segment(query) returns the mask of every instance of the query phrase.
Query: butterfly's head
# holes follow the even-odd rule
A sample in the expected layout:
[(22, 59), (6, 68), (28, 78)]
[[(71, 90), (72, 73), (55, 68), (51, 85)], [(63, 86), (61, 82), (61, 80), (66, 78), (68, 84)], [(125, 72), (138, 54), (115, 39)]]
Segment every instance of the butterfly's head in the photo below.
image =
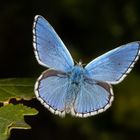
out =
[(82, 67), (82, 69), (85, 64), (82, 63), (82, 60), (79, 60), (79, 62), (75, 61), (76, 65)]
[(82, 67), (83, 65), (82, 66), (82, 61), (80, 60), (78, 64), (78, 65)]

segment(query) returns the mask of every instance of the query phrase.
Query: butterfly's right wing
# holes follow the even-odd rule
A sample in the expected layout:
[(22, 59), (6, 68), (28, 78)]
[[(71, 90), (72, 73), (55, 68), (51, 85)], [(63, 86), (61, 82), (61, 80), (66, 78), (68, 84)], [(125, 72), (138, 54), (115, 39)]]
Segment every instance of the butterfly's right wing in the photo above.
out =
[(43, 65), (44, 66), (49, 68), (53, 68), (57, 70), (64, 71), (66, 72), (71, 70), (74, 64), (73, 60), (69, 52), (65, 46), (62, 41), (57, 34), (50, 24), (49, 24), (47, 20), (45, 20), (42, 16), (38, 15), (36, 16), (35, 17), (33, 27), (33, 43), (35, 55), (39, 64)]
[(98, 57), (92, 61), (85, 67), (86, 71), (85, 75), (89, 77), (90, 78), (95, 79), (101, 81), (107, 82), (111, 84), (116, 84), (122, 81), (131, 70), (138, 59), (140, 55), (140, 42), (134, 42), (121, 46), (106, 53)]

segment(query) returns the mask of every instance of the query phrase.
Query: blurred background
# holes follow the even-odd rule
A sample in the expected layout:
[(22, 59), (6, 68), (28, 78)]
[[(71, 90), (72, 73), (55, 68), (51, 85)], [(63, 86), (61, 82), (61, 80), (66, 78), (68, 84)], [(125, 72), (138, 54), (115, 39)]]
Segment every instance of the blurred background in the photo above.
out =
[[(62, 39), (76, 61), (82, 60), (85, 64), (100, 55), (114, 48), (129, 42), (140, 40), (140, 0), (120, 0), (114, 1), (109, 0), (105, 1), (93, 0), (37, 0), (13, 0), (11, 1), (1, 1), (0, 8), (0, 78), (21, 77), (34, 77), (36, 78), (46, 69), (38, 64), (34, 56), (32, 44), (32, 27), (34, 16), (39, 14), (45, 17), (51, 24)], [(140, 138), (140, 59), (131, 73), (121, 84), (114, 86), (115, 99), (111, 107), (105, 112), (95, 116), (84, 119), (74, 118), (68, 115), (63, 119), (52, 114), (46, 109), (35, 99), (30, 102), (27, 102), (28, 105), (34, 107), (39, 110), (39, 114), (37, 116), (29, 117), (25, 117), (27, 123), (32, 126), (32, 130), (13, 130), (9, 140), (53, 140), (57, 139), (66, 140), (76, 139), (87, 140), (139, 140)]]

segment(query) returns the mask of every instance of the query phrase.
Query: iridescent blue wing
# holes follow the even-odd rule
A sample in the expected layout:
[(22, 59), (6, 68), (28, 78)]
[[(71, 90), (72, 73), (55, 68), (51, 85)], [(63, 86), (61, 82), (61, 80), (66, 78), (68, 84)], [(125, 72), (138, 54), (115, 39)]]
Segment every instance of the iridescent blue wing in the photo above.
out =
[(38, 79), (35, 85), (35, 94), (38, 100), (40, 100), (43, 105), (51, 111), (51, 112), (60, 116), (65, 116), (65, 107), (66, 103), (65, 100), (67, 95), (68, 83), (69, 83), (66, 74), (59, 71), (53, 70), (48, 70), (44, 72), (43, 72), (41, 76)]
[(86, 79), (81, 87), (81, 89), (77, 95), (75, 102), (74, 107), (75, 114), (73, 115), (80, 117), (86, 117), (90, 116), (95, 115), (104, 111), (110, 107), (113, 100), (113, 93), (112, 89), (110, 85), (106, 83), (97, 81), (90, 79)]
[(131, 70), (133, 67), (135, 63), (138, 59), (140, 55), (140, 46), (139, 42), (134, 42), (121, 46), (106, 53), (101, 56), (100, 56), (92, 61), (85, 67), (86, 71), (85, 75), (90, 78), (95, 79), (101, 81), (107, 82), (111, 84), (116, 84), (122, 81)]
[(74, 64), (73, 60), (69, 52), (59, 37), (49, 23), (41, 16), (37, 15), (38, 16), (35, 16), (33, 28), (33, 43), (35, 55), (37, 59), (38, 63), (44, 66), (49, 68), (53, 68), (57, 70), (66, 71), (67, 71), (71, 70)]

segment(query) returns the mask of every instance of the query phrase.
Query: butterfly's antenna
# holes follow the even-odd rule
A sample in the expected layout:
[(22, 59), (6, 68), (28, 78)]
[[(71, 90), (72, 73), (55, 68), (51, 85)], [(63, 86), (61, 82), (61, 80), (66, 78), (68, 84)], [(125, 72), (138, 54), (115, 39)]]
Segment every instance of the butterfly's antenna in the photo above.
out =
[(87, 64), (83, 64), (81, 58), (78, 63), (75, 59), (74, 62), (77, 64), (75, 65), (84, 66)]
[(75, 60), (74, 61), (76, 64), (80, 64)]

